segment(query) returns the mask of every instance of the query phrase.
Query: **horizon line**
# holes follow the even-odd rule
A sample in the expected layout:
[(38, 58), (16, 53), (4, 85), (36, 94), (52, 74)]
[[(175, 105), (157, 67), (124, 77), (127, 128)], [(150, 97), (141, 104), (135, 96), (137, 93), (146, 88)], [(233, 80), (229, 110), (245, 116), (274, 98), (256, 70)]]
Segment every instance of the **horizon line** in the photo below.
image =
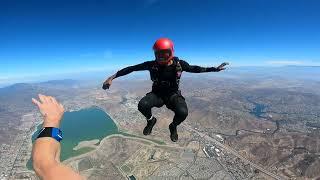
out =
[[(29, 75), (24, 75), (13, 77), (12, 78), (8, 77), (0, 79), (0, 88), (2, 88), (21, 83), (34, 83), (45, 82), (55, 80), (64, 80), (68, 79), (75, 80), (85, 79), (85, 77), (83, 77), (79, 79), (73, 77), (73, 78), (69, 77), (63, 78), (56, 77), (59, 79), (55, 79), (54, 76), (75, 75), (83, 73), (100, 73), (105, 72), (106, 74), (117, 70), (116, 68), (112, 69), (104, 69), (106, 70), (101, 69), (97, 70), (81, 71), (72, 72), (72, 71), (68, 72), (56, 73), (49, 74)], [(240, 65), (236, 66), (232, 66), (226, 69), (235, 68), (247, 68), (245, 67), (254, 68), (274, 68), (295, 67), (305, 67), (320, 68), (320, 65)], [(41, 78), (39, 80), (39, 77), (43, 77)], [(142, 72), (143, 71), (139, 72), (142, 73)]]

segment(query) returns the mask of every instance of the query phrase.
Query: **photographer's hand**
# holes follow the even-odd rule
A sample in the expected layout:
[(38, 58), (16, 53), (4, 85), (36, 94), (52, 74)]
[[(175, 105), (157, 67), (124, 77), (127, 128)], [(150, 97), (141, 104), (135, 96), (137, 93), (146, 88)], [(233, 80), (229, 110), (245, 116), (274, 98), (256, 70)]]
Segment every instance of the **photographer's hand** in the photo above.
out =
[[(55, 139), (51, 137), (42, 137), (35, 140), (32, 152), (33, 167), (36, 173), (41, 179), (60, 180), (65, 179), (78, 180), (85, 179), (75, 172), (70, 168), (60, 163), (60, 143)], [(62, 105), (54, 98), (50, 96), (47, 96), (39, 94), (40, 101), (36, 100), (37, 99), (32, 98), (32, 102), (37, 105), (40, 111), (44, 118), (43, 127), (54, 127), (59, 128), (62, 117), (64, 113), (64, 109)]]
[(37, 99), (32, 98), (32, 102), (37, 105), (40, 111), (44, 118), (43, 127), (55, 127), (59, 128), (61, 119), (62, 119), (64, 112), (64, 108), (62, 104), (58, 103), (56, 99), (54, 97), (42, 95), (40, 93), (39, 96), (40, 101), (36, 100)]

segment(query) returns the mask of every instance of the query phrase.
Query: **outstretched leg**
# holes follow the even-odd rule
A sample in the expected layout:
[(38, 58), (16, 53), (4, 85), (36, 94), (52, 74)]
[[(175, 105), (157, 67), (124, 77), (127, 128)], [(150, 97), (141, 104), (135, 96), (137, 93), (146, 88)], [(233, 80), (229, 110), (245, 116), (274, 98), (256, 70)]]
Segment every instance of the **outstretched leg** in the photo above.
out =
[(153, 126), (155, 125), (157, 120), (152, 115), (151, 109), (154, 107), (159, 107), (163, 106), (164, 103), (162, 99), (152, 92), (148, 93), (147, 93), (145, 97), (142, 98), (139, 102), (138, 106), (138, 110), (146, 117), (147, 121), (147, 125), (144, 129), (142, 134), (147, 135), (151, 134)]
[(170, 97), (166, 105), (167, 107), (173, 111), (174, 111), (175, 115), (174, 116), (173, 121), (169, 126), (170, 133), (170, 137), (173, 142), (175, 142), (178, 140), (177, 127), (180, 124), (185, 120), (188, 115), (188, 110), (187, 105), (183, 96), (179, 93), (177, 94), (175, 94)]

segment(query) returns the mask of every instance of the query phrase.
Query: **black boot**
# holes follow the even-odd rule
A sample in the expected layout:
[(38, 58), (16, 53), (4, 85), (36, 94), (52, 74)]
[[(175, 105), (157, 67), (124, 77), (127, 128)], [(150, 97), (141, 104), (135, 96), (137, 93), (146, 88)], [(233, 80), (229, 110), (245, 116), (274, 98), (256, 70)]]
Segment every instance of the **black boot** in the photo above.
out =
[(169, 126), (170, 133), (170, 137), (173, 142), (176, 142), (178, 140), (177, 127), (178, 126), (176, 126), (171, 123)]
[(154, 116), (151, 120), (147, 120), (147, 126), (144, 128), (143, 133), (145, 135), (150, 135), (152, 131), (153, 126), (156, 124), (157, 120)]

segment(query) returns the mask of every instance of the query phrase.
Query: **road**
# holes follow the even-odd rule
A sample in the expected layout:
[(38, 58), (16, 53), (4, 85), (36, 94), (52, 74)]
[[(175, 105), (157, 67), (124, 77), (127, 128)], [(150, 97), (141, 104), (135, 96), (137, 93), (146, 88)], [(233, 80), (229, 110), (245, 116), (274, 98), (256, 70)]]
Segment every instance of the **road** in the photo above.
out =
[(207, 140), (215, 143), (215, 145), (219, 146), (219, 147), (224, 149), (226, 151), (234, 155), (255, 168), (275, 179), (279, 180), (284, 179), (277, 175), (268, 171), (260, 166), (250, 161), (231, 148), (221, 143), (217, 140), (203, 133), (198, 131), (187, 125), (184, 125), (185, 128), (196, 133)]

